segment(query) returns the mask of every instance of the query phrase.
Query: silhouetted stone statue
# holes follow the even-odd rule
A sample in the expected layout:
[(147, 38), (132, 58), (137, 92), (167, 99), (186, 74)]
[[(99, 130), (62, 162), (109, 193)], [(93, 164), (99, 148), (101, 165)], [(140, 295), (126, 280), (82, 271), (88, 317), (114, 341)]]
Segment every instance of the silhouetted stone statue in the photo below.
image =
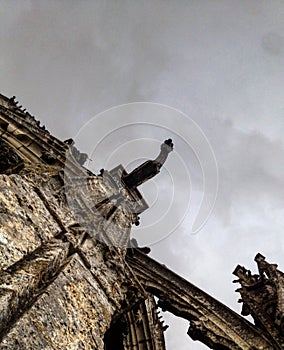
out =
[(139, 166), (130, 173), (122, 178), (123, 182), (125, 183), (127, 187), (131, 189), (131, 188), (136, 187), (153, 177), (160, 172), (160, 169), (166, 160), (170, 152), (173, 151), (173, 144), (171, 139), (167, 139), (161, 146), (161, 151), (157, 158), (153, 160), (149, 160), (145, 162)]

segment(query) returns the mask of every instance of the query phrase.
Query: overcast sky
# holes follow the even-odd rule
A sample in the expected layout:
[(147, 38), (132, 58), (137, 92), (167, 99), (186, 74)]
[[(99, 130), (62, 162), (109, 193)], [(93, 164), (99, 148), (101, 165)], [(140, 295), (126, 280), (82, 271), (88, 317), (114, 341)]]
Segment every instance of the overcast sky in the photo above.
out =
[[(16, 95), (21, 104), (40, 119), (54, 135), (62, 139), (73, 137), (97, 114), (115, 106), (139, 101), (164, 104), (181, 111), (199, 125), (213, 148), (219, 170), (219, 192), (213, 211), (205, 226), (195, 235), (190, 234), (189, 221), (187, 217), (171, 235), (152, 245), (152, 256), (239, 312), (241, 307), (237, 302), (238, 296), (234, 291), (232, 271), (238, 263), (255, 270), (254, 257), (258, 251), (284, 270), (283, 238), (284, 160), (283, 136), (284, 128), (284, 1), (239, 0), (177, 1), (18, 1), (0, 0), (0, 75), (1, 93), (9, 96)], [(189, 201), (184, 199), (189, 180), (178, 181), (172, 171), (182, 177), (186, 170), (173, 164), (178, 157), (183, 160), (191, 176), (193, 194), (202, 194), (202, 173), (194, 161), (194, 150), (182, 143), (178, 135), (174, 134), (175, 156), (171, 155), (167, 164), (172, 174), (163, 172), (145, 188), (145, 198), (154, 205), (145, 214), (144, 223), (156, 219), (155, 202), (163, 204), (163, 194), (175, 188), (175, 206), (169, 213), (176, 219)], [(166, 316), (171, 328), (166, 331), (168, 350), (205, 349), (203, 345), (191, 341), (186, 334), (187, 323)], [(151, 147), (140, 154), (130, 154), (134, 162), (137, 157), (146, 158), (151, 154), (156, 155), (159, 146), (152, 147), (152, 142)], [(170, 112), (165, 121), (166, 126), (171, 121), (174, 133), (178, 117)], [(164, 140), (163, 123), (160, 119), (160, 129), (151, 133), (160, 141)], [(137, 140), (150, 136), (133, 127), (131, 133)], [(92, 160), (99, 170), (104, 164), (100, 164), (110, 151), (106, 146), (104, 156)], [(116, 160), (129, 166), (130, 158), (123, 159), (124, 151)], [(171, 188), (167, 189), (167, 177), (175, 179)], [(125, 134), (121, 133), (119, 140), (122, 146)], [(193, 208), (199, 205), (197, 199), (191, 203)], [(106, 116), (106, 126), (113, 127)], [(78, 148), (87, 147), (79, 141)], [(166, 230), (162, 222), (159, 230)], [(190, 143), (190, 132), (186, 141)]]

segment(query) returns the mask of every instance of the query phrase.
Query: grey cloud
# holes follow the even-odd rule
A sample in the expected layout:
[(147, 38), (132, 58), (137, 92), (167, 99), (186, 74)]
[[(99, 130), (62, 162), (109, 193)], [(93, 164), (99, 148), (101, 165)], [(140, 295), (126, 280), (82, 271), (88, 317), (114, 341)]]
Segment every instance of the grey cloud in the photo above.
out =
[[(134, 5), (129, 12), (128, 2), (121, 4), (99, 2), (95, 3), (87, 2), (79, 6), (74, 2), (51, 2), (47, 3), (43, 2), (31, 2), (30, 8), (23, 7), (23, 11), (19, 13), (15, 25), (10, 27), (4, 39), (6, 44), (7, 50), (3, 52), (3, 57), (12, 68), (14, 76), (19, 76), (18, 91), (25, 91), (22, 97), (27, 101), (32, 101), (33, 111), (45, 110), (47, 118), (53, 118), (53, 122), (59, 123), (59, 131), (64, 127), (57, 115), (62, 115), (62, 119), (67, 119), (71, 115), (79, 115), (89, 119), (91, 109), (96, 113), (107, 107), (120, 103), (144, 99), (155, 94), (157, 76), (167, 63), (167, 52), (164, 45), (165, 37), (159, 23), (155, 24), (156, 12), (149, 12), (149, 6)], [(33, 84), (39, 84), (37, 92), (31, 89), (28, 83)], [(37, 104), (38, 96), (46, 95), (40, 106)], [(14, 90), (12, 86), (6, 86), (6, 90)], [(5, 27), (5, 22), (1, 24)]]
[(223, 139), (223, 147), (217, 151), (219, 155), (218, 163), (220, 171), (220, 186), (216, 208), (216, 214), (220, 214), (229, 225), (230, 210), (239, 205), (245, 206), (249, 202), (248, 209), (254, 201), (256, 203), (263, 200), (268, 200), (274, 202), (276, 206), (283, 202), (284, 192), (278, 190), (284, 186), (284, 168), (283, 164), (284, 154), (284, 148), (282, 143), (277, 140), (273, 141), (258, 132), (246, 133), (226, 126), (221, 134), (226, 135)]
[(284, 38), (281, 34), (273, 32), (270, 32), (263, 36), (262, 41), (262, 46), (265, 51), (272, 55), (279, 55), (283, 53), (284, 51)]

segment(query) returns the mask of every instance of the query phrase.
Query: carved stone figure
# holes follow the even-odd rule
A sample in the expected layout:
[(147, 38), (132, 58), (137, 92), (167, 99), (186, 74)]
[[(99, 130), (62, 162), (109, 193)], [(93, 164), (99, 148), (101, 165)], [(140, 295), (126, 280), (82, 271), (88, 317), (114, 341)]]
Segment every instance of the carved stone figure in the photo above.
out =
[(153, 160), (149, 160), (145, 162), (135, 169), (130, 173), (122, 178), (123, 182), (131, 189), (131, 188), (140, 186), (142, 184), (159, 173), (162, 166), (166, 160), (170, 152), (173, 151), (173, 144), (171, 139), (167, 139), (161, 146), (161, 150), (157, 158)]

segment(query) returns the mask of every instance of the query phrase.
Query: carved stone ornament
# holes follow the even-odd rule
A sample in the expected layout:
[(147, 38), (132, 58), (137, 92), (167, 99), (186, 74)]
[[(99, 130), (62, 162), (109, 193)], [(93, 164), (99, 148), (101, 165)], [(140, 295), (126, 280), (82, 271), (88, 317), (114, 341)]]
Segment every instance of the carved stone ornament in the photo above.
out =
[(170, 152), (173, 151), (173, 144), (171, 139), (169, 139), (164, 141), (164, 142), (161, 146), (161, 150), (159, 154), (156, 159), (147, 161), (142, 164), (135, 169), (127, 175), (123, 177), (123, 181), (127, 186), (129, 188), (137, 187), (145, 182), (159, 173), (161, 168), (165, 162)]

